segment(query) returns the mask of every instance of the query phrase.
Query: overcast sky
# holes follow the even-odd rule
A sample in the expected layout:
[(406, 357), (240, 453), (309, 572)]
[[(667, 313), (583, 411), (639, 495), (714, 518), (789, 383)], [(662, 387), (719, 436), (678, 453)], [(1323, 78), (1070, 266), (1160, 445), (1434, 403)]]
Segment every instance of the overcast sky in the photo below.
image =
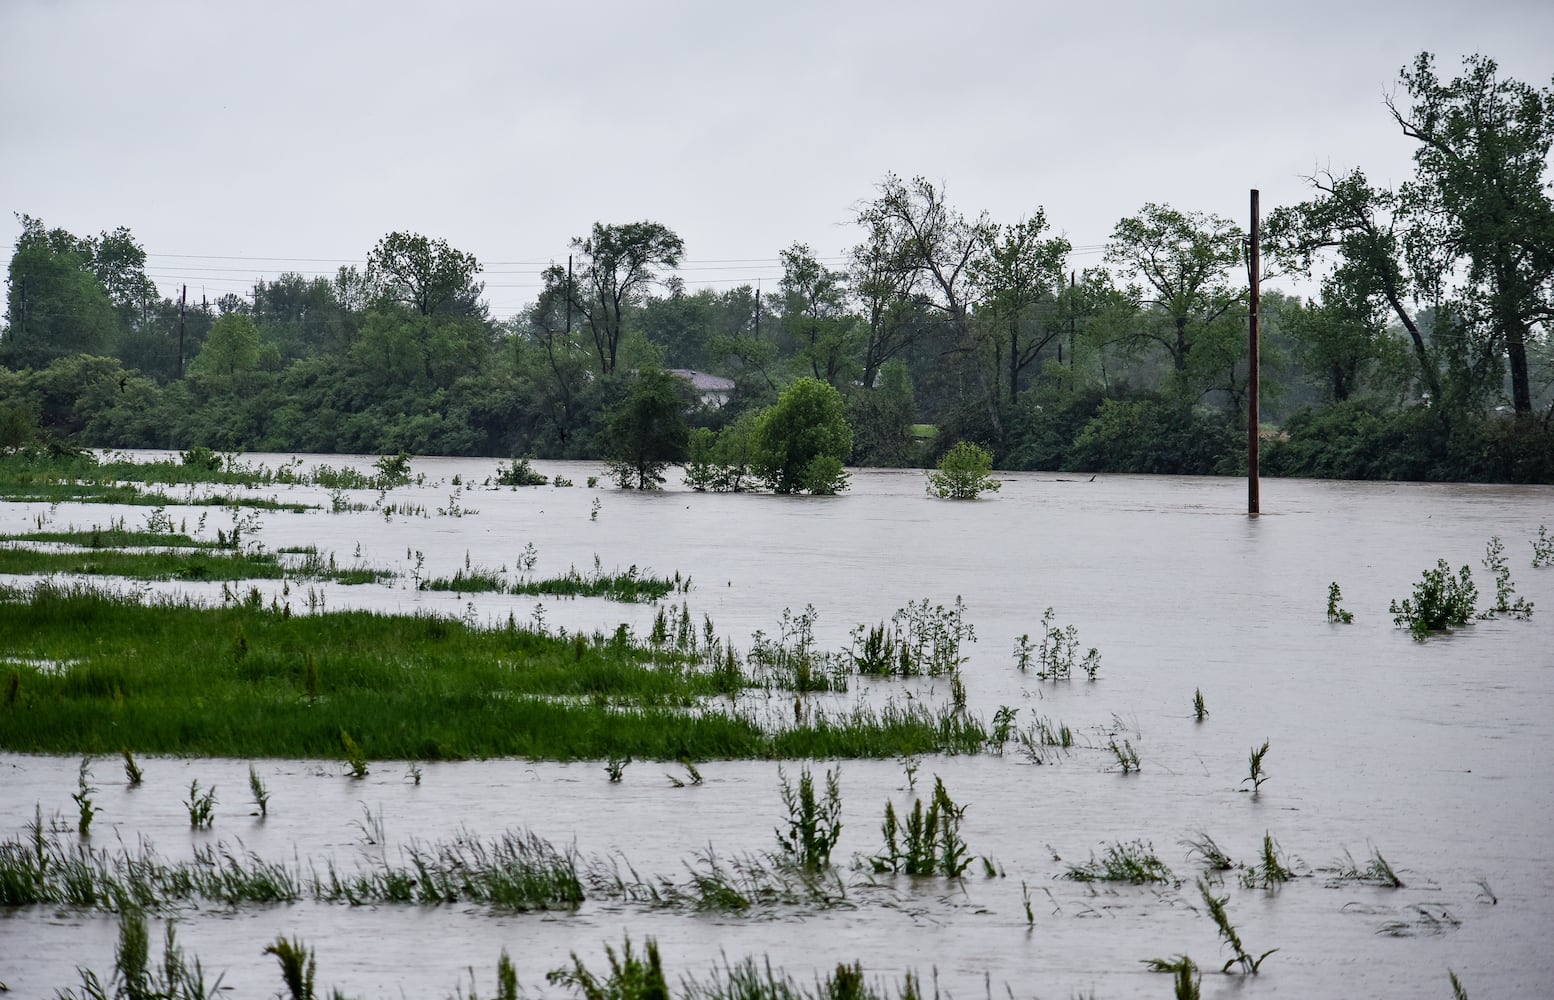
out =
[(1554, 76), (1554, 4), (1543, 0), (1321, 0), (1292, 4), (1191, 2), (772, 2), (329, 2), (325, 0), (0, 0), (0, 245), (14, 246), (19, 211), (82, 235), (127, 225), (150, 255), (148, 270), (168, 295), (186, 281), (192, 297), (250, 290), (255, 278), (287, 270), (331, 274), (340, 263), (360, 262), (384, 233), (403, 229), (441, 238), (481, 260), (494, 315), (508, 317), (534, 297), (538, 271), (596, 222), (661, 221), (685, 239), (689, 284), (777, 283), (779, 251), (799, 241), (835, 263), (859, 237), (850, 220), (888, 171), (943, 182), (955, 207), (1011, 223), (1039, 208), (1076, 245), (1075, 267), (1096, 263), (1115, 222), (1151, 200), (1246, 221), (1248, 188), (1260, 187), (1264, 209), (1304, 197), (1304, 174), (1358, 166), (1383, 185), (1408, 176), (1411, 150), (1383, 107), (1403, 65), (1429, 49), (1449, 80), (1469, 52), (1496, 58), (1504, 75), (1544, 87)]

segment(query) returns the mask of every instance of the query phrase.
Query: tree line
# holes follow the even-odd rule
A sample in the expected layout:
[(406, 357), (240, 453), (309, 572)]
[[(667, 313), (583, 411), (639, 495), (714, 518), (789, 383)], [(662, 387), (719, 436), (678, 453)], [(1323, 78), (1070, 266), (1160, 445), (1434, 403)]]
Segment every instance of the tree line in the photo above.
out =
[[(6, 322), (0, 333), (0, 449), (45, 440), (99, 446), (615, 459), (637, 470), (637, 486), (659, 474), (639, 462), (688, 462), (704, 488), (746, 488), (740, 469), (772, 471), (771, 415), (794, 387), (834, 394), (847, 435), (828, 438), (838, 464), (926, 465), (961, 440), (986, 446), (999, 468), (1230, 474), (1242, 468), (1246, 401), (1247, 235), (1236, 221), (1150, 201), (1115, 225), (1098, 266), (1068, 270), (1072, 247), (1038, 204), (1023, 218), (1002, 221), (956, 208), (942, 182), (887, 174), (855, 208), (856, 242), (834, 267), (799, 241), (780, 252), (783, 274), (776, 291), (689, 289), (676, 272), (686, 248), (663, 222), (598, 223), (572, 241), (570, 262), (545, 268), (536, 300), (508, 321), (489, 316), (477, 259), (437, 238), (395, 231), (331, 278), (289, 274), (193, 307), (162, 297), (145, 273), (146, 252), (124, 227), (82, 238), (26, 215), (10, 264)], [(1554, 91), (1502, 77), (1493, 60), (1473, 55), (1449, 81), (1426, 53), (1400, 73), (1401, 94), (1377, 116), (1416, 142), (1413, 177), (1388, 189), (1356, 169), (1312, 176), (1306, 201), (1273, 209), (1264, 222), (1268, 274), (1295, 278), (1314, 295), (1262, 290), (1264, 471), (1273, 475), (1554, 482), (1554, 206), (1549, 189)], [(659, 373), (680, 368), (732, 379), (729, 398), (710, 403)], [(631, 426), (670, 401), (686, 428), (655, 437)], [(807, 488), (792, 474), (747, 480), (787, 490)], [(840, 467), (813, 470), (823, 493)]]

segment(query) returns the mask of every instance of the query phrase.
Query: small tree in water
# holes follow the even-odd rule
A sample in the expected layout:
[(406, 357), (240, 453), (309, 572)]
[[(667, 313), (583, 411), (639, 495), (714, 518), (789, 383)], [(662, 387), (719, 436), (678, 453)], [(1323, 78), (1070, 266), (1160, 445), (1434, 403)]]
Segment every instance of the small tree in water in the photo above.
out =
[(1001, 488), (1001, 481), (991, 477), (992, 457), (988, 451), (971, 442), (960, 441), (941, 458), (936, 470), (927, 474), (927, 492), (941, 499), (972, 500), (984, 492), (994, 492)]
[(610, 475), (622, 489), (656, 490), (663, 482), (665, 467), (686, 457), (688, 433), (684, 417), (689, 401), (685, 383), (676, 376), (660, 370), (644, 370), (635, 377), (626, 397), (610, 416), (605, 435)]

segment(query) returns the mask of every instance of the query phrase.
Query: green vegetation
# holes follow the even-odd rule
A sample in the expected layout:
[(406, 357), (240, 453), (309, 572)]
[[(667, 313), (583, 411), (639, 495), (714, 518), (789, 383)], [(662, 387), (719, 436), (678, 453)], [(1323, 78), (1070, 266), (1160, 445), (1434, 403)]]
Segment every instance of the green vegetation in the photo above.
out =
[(1261, 786), (1269, 777), (1263, 766), (1263, 761), (1270, 748), (1270, 742), (1266, 739), (1262, 745), (1251, 749), (1249, 755), (1249, 772), (1247, 777), (1242, 779), (1241, 784), (1251, 783), (1254, 798), (1258, 797)]
[(893, 802), (887, 801), (882, 828), (884, 847), (883, 852), (868, 859), (875, 871), (917, 875), (934, 875), (950, 878), (959, 878), (972, 860), (960, 835), (960, 823), (968, 806), (954, 803), (945, 789), (941, 778), (935, 775), (935, 785), (926, 810), (921, 798), (916, 797), (904, 823), (898, 820)]
[(98, 549), (81, 552), (48, 552), (22, 548), (0, 547), (0, 573), (26, 575), (71, 574), (113, 576), (147, 580), (232, 581), (291, 578), (328, 580), (348, 584), (371, 582), (393, 576), (388, 572), (359, 567), (343, 570), (314, 562), (291, 568), (273, 553), (196, 550), (191, 553), (174, 551), (132, 552)]
[(91, 772), (91, 757), (83, 757), (78, 772), (78, 790), (71, 795), (78, 808), (78, 833), (83, 837), (88, 836), (91, 822), (98, 811), (93, 803), (92, 796), (97, 789), (90, 784)]
[(1073, 865), (1061, 876), (1067, 879), (1088, 882), (1102, 881), (1141, 884), (1155, 882), (1173, 884), (1176, 880), (1170, 869), (1154, 852), (1152, 845), (1142, 841), (1108, 844), (1098, 859), (1092, 851), (1090, 862), (1082, 865)]
[(1342, 595), (1339, 585), (1336, 581), (1329, 584), (1326, 612), (1327, 620), (1331, 623), (1349, 624), (1353, 622), (1353, 614), (1341, 607)]
[(127, 906), (119, 911), (119, 935), (115, 953), (115, 969), (106, 983), (91, 970), (80, 969), (80, 992), (65, 989), (57, 995), (63, 1000), (153, 1000), (160, 997), (169, 1000), (209, 1000), (222, 994), (222, 976), (207, 985), (200, 960), (189, 961), (177, 944), (174, 923), (167, 923), (161, 966), (150, 965), (150, 942), (144, 916), (139, 907)]
[(990, 476), (993, 462), (992, 454), (975, 443), (960, 441), (941, 457), (936, 470), (927, 474), (927, 492), (941, 499), (971, 500), (986, 492), (996, 492), (1003, 484)]
[(1271, 949), (1255, 957), (1246, 951), (1238, 933), (1230, 921), (1226, 907), (1230, 897), (1218, 897), (1213, 894), (1208, 883), (1200, 878), (1197, 883), (1200, 895), (1223, 941), (1233, 952), (1232, 957), (1224, 965), (1221, 972), (1229, 972), (1232, 966), (1240, 965), (1242, 974), (1257, 974), (1263, 961), (1279, 949)]
[(1492, 619), (1498, 614), (1504, 614), (1516, 619), (1529, 620), (1533, 611), (1533, 603), (1521, 597), (1514, 597), (1515, 588), (1511, 580), (1503, 544), (1498, 536), (1492, 536), (1487, 546), (1483, 566), (1495, 578), (1495, 603), (1479, 615), (1480, 619)]
[(1412, 598), (1391, 602), (1389, 610), (1397, 627), (1407, 627), (1415, 639), (1422, 641), (1432, 632), (1448, 631), (1468, 624), (1473, 618), (1476, 610), (1477, 590), (1469, 567), (1464, 565), (1454, 577), (1445, 559), (1439, 559), (1436, 567), (1423, 572), (1421, 580), (1415, 584)]
[(776, 831), (780, 850), (795, 864), (812, 870), (829, 866), (831, 853), (841, 833), (841, 800), (838, 771), (826, 771), (824, 798), (817, 797), (813, 776), (807, 766), (802, 771), (796, 788), (790, 785), (785, 772), (779, 769), (782, 799), (787, 812), (786, 831), (780, 828)]
[(1076, 664), (1086, 675), (1088, 680), (1094, 681), (1100, 665), (1100, 654), (1096, 648), (1091, 647), (1082, 659), (1078, 659), (1079, 642), (1077, 629), (1073, 624), (1059, 629), (1054, 623), (1055, 611), (1049, 606), (1042, 616), (1041, 640), (1038, 646), (1032, 647), (1028, 635), (1022, 635), (1017, 642), (1015, 653), (1017, 667), (1024, 673), (1031, 664), (1033, 651), (1035, 655), (1036, 675), (1041, 680), (1061, 681), (1070, 679)]
[(1202, 694), (1201, 689), (1195, 689), (1193, 701), (1193, 712), (1195, 722), (1202, 723), (1207, 717), (1209, 713), (1206, 707), (1206, 704)]
[[(576, 268), (546, 267), (534, 299), (504, 322), (490, 315), (476, 258), (427, 235), (394, 231), (333, 277), (285, 273), (191, 310), (158, 296), (143, 249), (126, 228), (81, 237), (25, 214), (10, 265), (6, 328), (0, 332), (0, 451), (64, 452), (80, 445), (182, 449), (187, 476), (236, 476), (229, 450), (613, 459), (639, 488), (684, 456), (692, 488), (740, 491), (757, 478), (779, 493), (840, 491), (843, 465), (933, 464), (959, 441), (979, 441), (998, 468), (1234, 475), (1242, 468), (1247, 290), (1241, 227), (1225, 217), (1136, 195), (1137, 210), (1116, 220), (1099, 264), (1065, 281), (1069, 245), (1038, 205), (1026, 219), (1002, 220), (952, 204), (942, 183), (887, 174), (858, 198), (845, 268), (826, 265), (801, 240), (778, 252), (783, 272), (776, 293), (745, 284), (692, 291), (674, 273), (688, 250), (664, 222), (595, 223), (571, 242)], [(1304, 278), (1317, 293), (1310, 300), (1265, 289), (1261, 305), (1265, 393), (1263, 474), (1361, 479), (1554, 482), (1554, 399), (1540, 324), (1552, 308), (1546, 261), (1526, 248), (1548, 245), (1554, 91), (1501, 76), (1493, 59), (1471, 54), (1450, 74), (1424, 53), (1397, 78), (1397, 99), (1377, 124), (1399, 127), (1416, 152), (1412, 174), (1380, 187), (1362, 168), (1313, 176), (1306, 199), (1266, 215), (1269, 269)], [(685, 404), (645, 420), (643, 378), (683, 394)], [(19, 495), (0, 469), (0, 495)]]
[(1172, 959), (1163, 959), (1157, 958), (1145, 960), (1145, 964), (1152, 972), (1173, 974), (1175, 1000), (1198, 1000), (1201, 996), (1201, 976), (1194, 961), (1188, 955), (1179, 955)]
[[(710, 644), (694, 655), (673, 647), (638, 646), (626, 635), (558, 636), (516, 626), (480, 630), (456, 619), (341, 611), (298, 616), (246, 601), (218, 608), (41, 583), (26, 591), (1, 590), (0, 649), (17, 657), (14, 697), (1, 707), (0, 746), (30, 752), (202, 754), (249, 757), (338, 757), (348, 732), (365, 760), (525, 756), (550, 759), (659, 759), (881, 757), (926, 752), (978, 753), (988, 738), (982, 724), (962, 713), (915, 704), (820, 714), (785, 729), (764, 728), (751, 718), (718, 706), (717, 698), (748, 683), (731, 648)], [(777, 686), (784, 675), (769, 671), (759, 684)]]
[(547, 482), (546, 477), (533, 469), (528, 458), (512, 459), (507, 467), (498, 469), (495, 479), (496, 484), (500, 486), (513, 487), (544, 486)]
[(1543, 566), (1554, 565), (1554, 537), (1548, 536), (1546, 525), (1540, 525), (1537, 537), (1531, 541), (1533, 552), (1531, 566), (1536, 569)]
[(490, 570), (474, 567), (456, 572), (452, 578), (429, 578), (419, 582), (417, 589), (466, 593), (492, 592), (570, 597), (599, 597), (625, 603), (650, 603), (675, 593), (688, 593), (691, 580), (676, 573), (674, 577), (657, 577), (633, 565), (624, 571), (606, 572), (596, 566), (591, 574), (583, 575), (573, 567), (561, 576), (536, 579), (524, 577), (508, 582), (504, 569)]

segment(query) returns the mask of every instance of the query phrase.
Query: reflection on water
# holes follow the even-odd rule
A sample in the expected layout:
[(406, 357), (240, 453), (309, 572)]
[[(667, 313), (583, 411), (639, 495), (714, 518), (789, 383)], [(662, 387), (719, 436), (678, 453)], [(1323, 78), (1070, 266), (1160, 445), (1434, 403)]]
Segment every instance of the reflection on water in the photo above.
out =
[[(1186, 953), (1213, 970), (1227, 958), (1201, 909), (1182, 839), (1205, 830), (1236, 859), (1250, 861), (1269, 832), (1303, 875), (1274, 893), (1226, 884), (1232, 916), (1251, 950), (1279, 948), (1250, 989), (1287, 996), (1447, 996), (1450, 966), (1474, 996), (1537, 996), (1553, 981), (1554, 799), (1548, 793), (1554, 701), (1554, 570), (1532, 571), (1528, 542), (1554, 515), (1554, 490), (1540, 488), (1264, 481), (1261, 518), (1247, 519), (1241, 480), (1011, 475), (995, 499), (959, 504), (927, 499), (920, 472), (860, 472), (843, 498), (621, 493), (583, 488), (589, 465), (536, 463), (579, 487), (461, 491), (462, 517), (264, 513), (258, 538), (268, 547), (309, 544), (408, 575), (420, 552), (426, 575), (451, 575), (466, 564), (510, 567), (532, 542), (542, 576), (601, 564), (691, 574), (690, 611), (712, 616), (721, 635), (772, 632), (783, 608), (818, 610), (817, 639), (834, 649), (857, 623), (881, 621), (911, 600), (964, 601), (977, 634), (964, 675), (972, 712), (1014, 707), (1019, 728), (1042, 718), (1070, 726), (1082, 746), (1039, 765), (1020, 752), (915, 762), (919, 792), (938, 775), (967, 810), (962, 833), (978, 859), (962, 882), (873, 878), (849, 866), (849, 904), (829, 910), (697, 915), (600, 898), (569, 914), (490, 914), (469, 906), (353, 908), (314, 903), (180, 912), (180, 940), (241, 995), (269, 995), (280, 983), (262, 945), (285, 933), (317, 947), (320, 981), (363, 996), (450, 995), (473, 965), (485, 993), (501, 949), (511, 952), (529, 993), (554, 993), (542, 976), (574, 951), (597, 963), (605, 943), (656, 936), (671, 970), (704, 976), (720, 956), (765, 955), (803, 980), (858, 959), (872, 976), (918, 970), (961, 998), (1010, 987), (1016, 996), (1166, 996), (1170, 980), (1144, 971), (1142, 959)], [(727, 857), (773, 849), (782, 813), (776, 762), (702, 762), (703, 784), (676, 786), (680, 765), (637, 761), (612, 785), (599, 761), (557, 764), (510, 760), (426, 765), (419, 786), (394, 762), (354, 783), (332, 762), (258, 761), (272, 798), (266, 821), (250, 815), (246, 761), (148, 760), (144, 786), (129, 790), (101, 760), (92, 846), (114, 850), (144, 838), (169, 857), (217, 839), (276, 860), (367, 865), (409, 842), (524, 828), (592, 858), (624, 860), (642, 874), (682, 880), (701, 849)], [(1504, 539), (1517, 589), (1540, 608), (1531, 622), (1491, 621), (1421, 644), (1394, 628), (1386, 611), (1438, 557), (1479, 570), (1490, 535)], [(112, 967), (112, 917), (30, 908), (0, 914), (0, 980), (25, 997), (75, 984), (74, 966)], [(420, 593), (404, 580), (389, 586), (316, 587), (327, 607), (422, 608), (492, 620), (528, 619), (538, 603), (551, 627), (648, 629), (654, 609), (605, 602)], [(908, 803), (909, 761), (844, 761), (842, 863), (880, 851), (884, 802)], [(0, 756), (0, 835), (19, 835), (35, 808), (73, 820), (76, 759)], [(1014, 668), (1014, 644), (1049, 608), (1103, 654), (1097, 683), (1044, 684)], [(1107, 888), (1056, 878), (1114, 841), (1150, 841), (1183, 885)], [(453, 475), (476, 484), (496, 469), (491, 460), (419, 459), (429, 484), (389, 494), (432, 510), (449, 507)], [(145, 518), (143, 508), (0, 505), (0, 531), (31, 529), (41, 513), (56, 527)], [(1392, 891), (1333, 879), (1346, 850), (1363, 862), (1375, 846), (1407, 884)], [(220, 788), (214, 831), (191, 833), (181, 799), (191, 780)], [(1269, 740), (1268, 781), (1255, 801), (1244, 787), (1249, 749)], [(1117, 732), (1140, 751), (1141, 773), (1122, 776), (1105, 744)], [(1340, 582), (1354, 625), (1329, 626), (1322, 613), (1329, 582)], [(364, 816), (381, 813), (387, 845), (366, 845)], [(879, 703), (908, 689), (875, 682), (854, 695)], [(911, 688), (911, 697), (947, 698), (941, 680)], [(1228, 995), (1233, 983), (1210, 973), (1204, 995)], [(1202, 689), (1210, 717), (1192, 721), (1193, 690)], [(292, 495), (329, 506), (328, 490), (296, 489)]]

